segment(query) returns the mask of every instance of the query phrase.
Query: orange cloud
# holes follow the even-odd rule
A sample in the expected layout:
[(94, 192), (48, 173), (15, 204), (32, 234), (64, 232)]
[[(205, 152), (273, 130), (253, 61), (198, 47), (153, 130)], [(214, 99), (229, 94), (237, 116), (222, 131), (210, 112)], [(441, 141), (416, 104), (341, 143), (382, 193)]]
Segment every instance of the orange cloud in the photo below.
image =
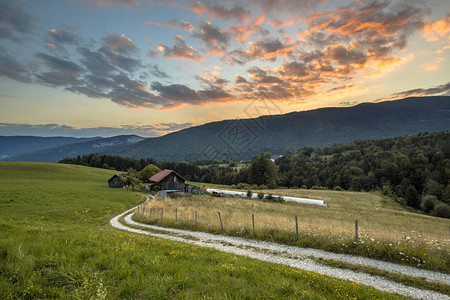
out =
[[(423, 37), (428, 41), (438, 41), (440, 37), (445, 37), (449, 34), (450, 30), (450, 14), (449, 12), (443, 19), (433, 23), (426, 24), (424, 28), (425, 33), (424, 31)], [(450, 39), (450, 35), (446, 38)]]
[(426, 71), (435, 71), (439, 69), (444, 61), (445, 61), (445, 58), (440, 57), (438, 58), (433, 59), (433, 61), (429, 63), (425, 63), (420, 66)]
[(273, 27), (280, 27), (291, 26), (297, 23), (304, 18), (300, 15), (292, 19), (286, 20), (270, 20), (266, 22)]
[(450, 93), (450, 82), (446, 82), (448, 83), (425, 89), (423, 88), (419, 88), (405, 91), (393, 94), (389, 97), (381, 98), (375, 101), (376, 102), (381, 102), (388, 101), (410, 97), (430, 96), (433, 95), (449, 95)]

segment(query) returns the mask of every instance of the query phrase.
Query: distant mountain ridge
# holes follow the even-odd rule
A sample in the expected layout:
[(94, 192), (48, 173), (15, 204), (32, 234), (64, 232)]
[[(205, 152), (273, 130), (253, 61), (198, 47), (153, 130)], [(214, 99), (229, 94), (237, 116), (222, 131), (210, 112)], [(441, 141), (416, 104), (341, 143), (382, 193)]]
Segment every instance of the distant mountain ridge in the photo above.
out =
[[(152, 158), (156, 160), (177, 161), (189, 161), (205, 159), (248, 159), (262, 152), (281, 154), (304, 147), (318, 147), (349, 142), (357, 140), (380, 139), (403, 136), (423, 132), (433, 132), (450, 131), (450, 96), (437, 96), (433, 97), (416, 97), (378, 103), (365, 103), (350, 107), (328, 108), (248, 119), (218, 121), (181, 130), (164, 136), (146, 139), (135, 135), (126, 135), (107, 138), (50, 138), (28, 137), (30, 141), (24, 139), (22, 145), (19, 141), (21, 137), (0, 137), (0, 160), (13, 161), (29, 161), (56, 162), (64, 158), (93, 153), (116, 155), (137, 158)], [(40, 141), (31, 152), (30, 149), (33, 140)]]
[(437, 132), (450, 130), (450, 96), (437, 96), (433, 97), (413, 97), (400, 100), (377, 103), (365, 103), (351, 107), (339, 108), (325, 108), (301, 112), (294, 112), (282, 115), (264, 116), (253, 119), (229, 120), (214, 122), (181, 130), (164, 136), (148, 139), (132, 145), (114, 147), (103, 149), (98, 153), (132, 157), (137, 159), (150, 157), (156, 160), (179, 161), (185, 160), (189, 161), (203, 159), (247, 159), (261, 152), (268, 152), (280, 154), (303, 147), (315, 147), (326, 146), (358, 140), (377, 139), (401, 136), (423, 132)]
[(66, 137), (51, 137), (29, 136), (0, 136), (0, 160), (3, 160), (13, 156), (23, 154), (28, 152), (37, 151), (42, 149), (80, 142), (92, 141), (93, 140), (100, 139), (101, 137), (84, 138)]
[(94, 138), (93, 140), (81, 141), (83, 142), (70, 143), (53, 147), (42, 149), (5, 158), (4, 161), (24, 161), (47, 162), (56, 162), (67, 157), (72, 157), (83, 154), (97, 152), (102, 149), (105, 148), (122, 145), (130, 145), (144, 140), (145, 138), (135, 135), (122, 135), (106, 138)]

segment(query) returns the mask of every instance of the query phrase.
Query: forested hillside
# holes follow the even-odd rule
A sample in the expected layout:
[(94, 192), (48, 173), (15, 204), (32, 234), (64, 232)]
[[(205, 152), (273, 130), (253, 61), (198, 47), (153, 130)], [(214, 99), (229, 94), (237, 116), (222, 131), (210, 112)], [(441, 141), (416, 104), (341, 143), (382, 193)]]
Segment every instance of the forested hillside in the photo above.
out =
[(303, 148), (295, 152), (290, 152), (278, 160), (278, 184), (288, 187), (301, 186), (309, 188), (324, 187), (330, 189), (339, 189), (361, 191), (381, 190), (385, 194), (404, 199), (407, 205), (423, 210), (428, 213), (433, 211), (437, 205), (445, 216), (450, 217), (450, 187), (449, 183), (450, 175), (450, 132), (414, 135), (401, 138), (386, 139), (378, 141), (360, 141), (323, 148)]
[(124, 171), (131, 168), (139, 171), (149, 164), (154, 164), (163, 169), (173, 169), (189, 180), (210, 183), (233, 185), (243, 188), (303, 187), (304, 188), (367, 191), (378, 190), (397, 199), (407, 205), (436, 215), (450, 217), (450, 132), (429, 133), (379, 140), (367, 140), (321, 148), (308, 147), (287, 153), (273, 164), (268, 158), (272, 153), (265, 153), (255, 156), (248, 167), (236, 168), (236, 161), (230, 161), (226, 166), (207, 162), (209, 166), (201, 166), (202, 162), (190, 163), (159, 162), (152, 159), (138, 160), (113, 156), (94, 154), (65, 159), (60, 162), (107, 168), (113, 168)]
[[(415, 134), (422, 132), (440, 132), (450, 130), (450, 96), (437, 96), (435, 97), (419, 97), (379, 103), (365, 103), (351, 107), (328, 108), (277, 115), (270, 115), (249, 119), (228, 120), (209, 123), (203, 125), (182, 130), (159, 137), (147, 139), (133, 145), (113, 147), (99, 151), (99, 153), (132, 157), (137, 159), (151, 157), (156, 160), (177, 161), (192, 161), (204, 159), (250, 159), (255, 155), (262, 152), (283, 153), (307, 146), (320, 147), (341, 143), (351, 142), (356, 140), (379, 139)], [(259, 113), (271, 113), (263, 110)]]

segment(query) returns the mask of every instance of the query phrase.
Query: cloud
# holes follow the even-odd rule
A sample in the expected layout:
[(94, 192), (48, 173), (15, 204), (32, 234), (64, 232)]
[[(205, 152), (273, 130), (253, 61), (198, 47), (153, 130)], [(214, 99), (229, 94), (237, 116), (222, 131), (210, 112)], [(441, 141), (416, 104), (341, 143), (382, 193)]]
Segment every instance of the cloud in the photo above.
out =
[(181, 104), (187, 104), (198, 105), (206, 103), (217, 102), (224, 102), (231, 101), (233, 95), (231, 95), (220, 88), (214, 88), (203, 90), (195, 90), (181, 84), (176, 84), (164, 85), (158, 82), (154, 82), (151, 86), (152, 90), (158, 92), (160, 97), (164, 98), (166, 101), (170, 101), (165, 105), (169, 107), (177, 106)]
[(101, 6), (116, 6), (125, 7), (140, 8), (144, 7), (137, 2), (139, 1), (133, 0), (83, 0), (86, 2), (90, 4)]
[(443, 37), (447, 38), (447, 41), (450, 37), (446, 35), (450, 34), (450, 13), (447, 13), (442, 20), (437, 21), (433, 23), (429, 23), (425, 25), (423, 37), (428, 41), (437, 41), (441, 38)]
[(298, 34), (301, 41), (312, 43), (322, 47), (338, 43), (342, 44), (346, 43), (348, 47), (354, 48), (367, 56), (372, 60), (383, 59), (387, 57), (395, 50), (400, 50), (405, 48), (407, 44), (407, 37), (416, 31), (423, 28), (424, 24), (423, 18), (424, 10), (412, 6), (406, 5), (395, 7), (389, 7), (390, 2), (383, 2), (373, 1), (366, 5), (340, 8), (332, 11), (320, 11), (312, 14), (306, 19), (307, 31)]
[(170, 76), (166, 73), (159, 69), (158, 65), (155, 64), (149, 67), (149, 72), (156, 77), (161, 78), (170, 78)]
[(64, 30), (59, 30), (51, 29), (46, 33), (44, 37), (44, 41), (48, 43), (62, 45), (79, 45), (82, 39), (81, 37), (74, 33)]
[(115, 51), (124, 55), (131, 55), (136, 54), (139, 50), (139, 48), (133, 43), (131, 39), (127, 38), (124, 34), (119, 34), (121, 35), (110, 35), (106, 37), (103, 39), (104, 43), (104, 45), (106, 45), (114, 51)]
[(158, 96), (148, 90), (143, 82), (130, 78), (122, 73), (110, 78), (114, 84), (113, 86), (105, 86), (104, 92), (107, 98), (114, 102), (129, 108), (141, 108), (145, 107), (150, 108), (157, 108), (166, 107), (171, 105), (170, 101)]
[(188, 46), (182, 36), (178, 35), (174, 37), (175, 45), (171, 47), (161, 44), (157, 48), (162, 52), (164, 57), (169, 58), (185, 59), (198, 61), (202, 60), (206, 57), (200, 54), (198, 50), (194, 49), (192, 46)]
[(32, 80), (27, 67), (13, 57), (8, 54), (4, 48), (0, 46), (0, 77), (6, 77), (10, 79), (26, 83), (32, 82)]
[(21, 8), (16, 6), (11, 3), (7, 3), (7, 1), (2, 1), (0, 4), (0, 39), (9, 39), (17, 42), (21, 40), (16, 36), (19, 34), (24, 34), (31, 33), (37, 22), (37, 18), (34, 16), (28, 13)]
[[(297, 34), (301, 43), (295, 43), (290, 40), (270, 39), (264, 37), (250, 44), (248, 51), (237, 50), (229, 52), (227, 58), (233, 63), (244, 64), (253, 60), (264, 60), (273, 62), (280, 57), (289, 59), (278, 66), (269, 69), (251, 68), (247, 70), (249, 77), (249, 87), (242, 88), (243, 81), (236, 81), (234, 89), (245, 99), (252, 99), (262, 94), (275, 99), (285, 99), (290, 97), (297, 102), (322, 92), (325, 86), (330, 91), (329, 85), (333, 86), (338, 84), (342, 85), (353, 78), (359, 72), (364, 72), (368, 75), (377, 74), (386, 66), (397, 64), (402, 61), (394, 52), (405, 48), (407, 44), (407, 37), (424, 26), (423, 17), (424, 11), (406, 4), (391, 7), (389, 2), (372, 1), (368, 4), (355, 5), (327, 11), (317, 11), (310, 14), (305, 21), (306, 30)], [(271, 3), (263, 1), (263, 6)]]
[(199, 38), (209, 49), (218, 51), (225, 50), (228, 46), (231, 36), (229, 33), (223, 30), (209, 22), (201, 22), (198, 26), (194, 32), (193, 31), (193, 36)]
[(193, 123), (188, 122), (186, 123), (181, 123), (170, 122), (166, 123), (159, 123), (151, 125), (145, 125), (141, 124), (137, 125), (121, 125), (121, 128), (135, 132), (139, 132), (136, 134), (144, 134), (144, 136), (152, 136), (156, 135), (158, 136), (167, 134), (173, 132), (188, 128), (193, 126)]
[(162, 22), (148, 21), (143, 23), (143, 25), (154, 25), (170, 27), (176, 29), (192, 31), (195, 29), (195, 26), (189, 22), (176, 20), (171, 20), (167, 22)]
[(169, 122), (167, 123), (145, 124), (136, 124), (113, 126), (91, 127), (75, 127), (66, 125), (54, 124), (35, 124), (13, 123), (0, 123), (0, 134), (5, 136), (20, 135), (47, 136), (90, 137), (109, 137), (119, 135), (135, 134), (145, 137), (153, 137), (166, 134), (193, 126), (193, 123), (181, 123)]
[(439, 57), (434, 59), (429, 63), (425, 63), (420, 66), (426, 71), (435, 71), (439, 69), (443, 64), (445, 60), (445, 58), (441, 57)]
[(343, 45), (333, 45), (327, 49), (327, 54), (330, 58), (332, 60), (336, 62), (341, 65), (349, 65), (353, 64), (364, 65), (367, 61), (368, 57), (363, 53), (357, 50), (351, 49), (350, 47)]
[(327, 2), (327, 0), (253, 0), (250, 2), (257, 6), (259, 6), (262, 11), (266, 14), (270, 14), (276, 12), (285, 12), (290, 13), (295, 12), (299, 12), (299, 11), (304, 13), (320, 4), (320, 3)]
[(245, 77), (244, 77), (241, 75), (236, 75), (235, 82), (237, 84), (248, 84), (248, 82)]
[(112, 73), (118, 70), (116, 66), (114, 66), (106, 55), (101, 51), (93, 51), (85, 47), (81, 47), (77, 49), (81, 56), (80, 59), (81, 63), (93, 74), (95, 75), (108, 77)]
[(252, 12), (240, 4), (236, 4), (232, 7), (228, 8), (218, 3), (206, 1), (207, 2), (197, 2), (191, 6), (192, 11), (200, 15), (206, 14), (211, 18), (219, 18), (227, 20), (231, 19), (235, 19), (243, 23), (247, 23), (252, 16)]
[(267, 23), (271, 25), (273, 27), (280, 27), (291, 26), (298, 23), (299, 21), (303, 19), (303, 15), (299, 15), (292, 19), (280, 20), (268, 20)]
[(77, 46), (81, 44), (83, 40), (80, 36), (72, 32), (65, 30), (59, 30), (51, 29), (45, 34), (43, 39), (46, 44), (45, 46), (48, 50), (67, 56), (68, 53), (64, 46)]
[(71, 61), (59, 58), (55, 56), (49, 55), (41, 52), (36, 54), (36, 58), (37, 57), (43, 60), (47, 66), (51, 69), (55, 69), (62, 72), (67, 72), (73, 74), (78, 74), (83, 72), (84, 70), (82, 67), (75, 63)]
[(255, 42), (251, 42), (248, 50), (235, 50), (228, 53), (228, 58), (235, 63), (242, 65), (254, 60), (258, 59), (263, 60), (275, 61), (279, 57), (288, 58), (297, 47), (296, 43), (287, 44), (289, 43), (284, 43), (277, 38), (264, 38)]
[(436, 96), (441, 95), (450, 96), (450, 82), (434, 87), (425, 89), (423, 88), (419, 88), (405, 91), (397, 93), (395, 93), (388, 97), (379, 99), (374, 102), (380, 102), (393, 100), (400, 99), (408, 97), (432, 96)]
[(303, 62), (293, 61), (288, 63), (287, 63), (280, 66), (279, 68), (275, 69), (275, 72), (279, 74), (283, 75), (287, 77), (293, 77), (297, 79), (300, 78), (305, 77), (309, 74), (310, 70), (309, 69)]

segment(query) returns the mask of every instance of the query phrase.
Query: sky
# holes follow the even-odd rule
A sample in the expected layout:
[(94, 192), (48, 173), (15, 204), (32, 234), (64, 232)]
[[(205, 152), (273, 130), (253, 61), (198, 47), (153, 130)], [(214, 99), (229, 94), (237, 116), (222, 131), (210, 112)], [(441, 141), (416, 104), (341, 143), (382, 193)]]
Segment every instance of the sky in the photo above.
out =
[(450, 0), (388, 0), (384, 1), (346, 0), (331, 1), (323, 0), (225, 0), (221, 1), (135, 0), (0, 0), (0, 135), (76, 136), (83, 137), (134, 134), (146, 137), (158, 136), (189, 127), (220, 120), (253, 117), (330, 107), (344, 107), (366, 102), (386, 101), (412, 96), (450, 95)]

